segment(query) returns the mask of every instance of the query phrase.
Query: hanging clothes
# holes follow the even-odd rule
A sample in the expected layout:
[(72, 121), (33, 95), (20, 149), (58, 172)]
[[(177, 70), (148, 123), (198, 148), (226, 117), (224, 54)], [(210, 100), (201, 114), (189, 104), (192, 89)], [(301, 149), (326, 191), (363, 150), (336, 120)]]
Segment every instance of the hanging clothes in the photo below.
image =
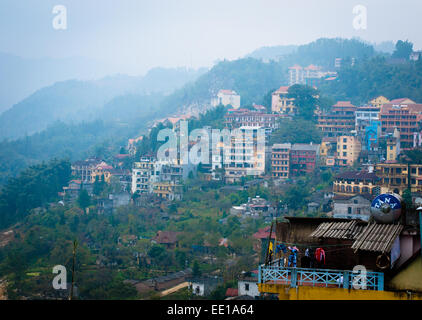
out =
[(294, 269), (297, 265), (297, 255), (298, 249), (295, 247), (289, 247), (290, 253), (288, 260), (288, 267), (294, 267)]
[(305, 252), (305, 256), (307, 257), (311, 257), (310, 256), (309, 248), (306, 248)]
[(272, 262), (273, 248), (273, 243), (274, 242), (270, 241), (268, 251), (268, 260), (270, 264)]
[(279, 252), (287, 253), (287, 247), (283, 244), (278, 244), (276, 247), (276, 255)]
[(324, 249), (320, 248), (317, 248), (315, 252), (315, 258), (317, 262), (321, 265), (325, 264), (325, 253)]

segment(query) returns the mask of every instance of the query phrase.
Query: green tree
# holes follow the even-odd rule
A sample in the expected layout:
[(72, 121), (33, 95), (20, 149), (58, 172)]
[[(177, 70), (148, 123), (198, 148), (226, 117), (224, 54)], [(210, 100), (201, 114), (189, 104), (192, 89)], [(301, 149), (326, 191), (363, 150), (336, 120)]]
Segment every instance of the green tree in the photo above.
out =
[(410, 56), (410, 55), (413, 51), (413, 43), (412, 43), (407, 40), (405, 41), (399, 40), (396, 44), (396, 48), (392, 56), (394, 58), (400, 59), (404, 59), (408, 60)]
[(298, 116), (305, 119), (312, 120), (316, 120), (314, 112), (319, 103), (319, 91), (311, 87), (297, 84), (290, 87), (288, 91), (288, 98), (294, 98), (295, 100), (294, 104), (298, 109)]
[(85, 211), (86, 208), (90, 206), (91, 200), (91, 199), (88, 193), (85, 189), (82, 189), (79, 194), (77, 201), (79, 207)]

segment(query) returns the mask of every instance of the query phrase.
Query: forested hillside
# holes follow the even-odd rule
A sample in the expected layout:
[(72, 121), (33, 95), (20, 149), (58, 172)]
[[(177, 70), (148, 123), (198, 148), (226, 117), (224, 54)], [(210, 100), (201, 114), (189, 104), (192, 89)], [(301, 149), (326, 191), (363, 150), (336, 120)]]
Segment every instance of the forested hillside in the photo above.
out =
[(413, 62), (409, 61), (396, 64), (389, 63), (389, 59), (382, 57), (377, 57), (369, 60), (358, 62), (354, 67), (348, 66), (339, 70), (337, 80), (327, 83), (325, 86), (321, 87), (321, 91), (326, 94), (334, 97), (338, 100), (351, 100), (354, 104), (366, 103), (371, 99), (380, 95), (383, 95), (390, 99), (407, 97), (418, 102), (422, 102), (422, 61)]

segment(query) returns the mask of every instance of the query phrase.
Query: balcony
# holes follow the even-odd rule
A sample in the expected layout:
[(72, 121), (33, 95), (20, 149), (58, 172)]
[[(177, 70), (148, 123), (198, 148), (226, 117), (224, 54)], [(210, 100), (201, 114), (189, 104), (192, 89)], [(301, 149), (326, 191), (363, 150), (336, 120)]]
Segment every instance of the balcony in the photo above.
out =
[(301, 286), (322, 287), (352, 289), (384, 291), (384, 277), (383, 273), (375, 272), (366, 272), (366, 276), (352, 271), (324, 269), (302, 268), (298, 268), (278, 267), (273, 265), (271, 266), (259, 265), (258, 283), (263, 284), (277, 284), (287, 286), (294, 288)]

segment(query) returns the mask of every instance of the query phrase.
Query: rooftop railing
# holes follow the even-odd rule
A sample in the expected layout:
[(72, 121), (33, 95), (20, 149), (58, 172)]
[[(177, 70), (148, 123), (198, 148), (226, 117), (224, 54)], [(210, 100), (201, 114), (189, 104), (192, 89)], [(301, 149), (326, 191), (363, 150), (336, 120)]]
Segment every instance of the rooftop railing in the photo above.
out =
[(354, 289), (361, 290), (371, 290), (384, 291), (384, 277), (383, 273), (375, 272), (357, 272), (345, 270), (318, 269), (310, 268), (294, 268), (277, 266), (273, 264), (268, 266), (262, 265), (259, 266), (258, 283), (265, 284), (279, 284), (289, 286), (293, 288), (300, 286), (327, 287), (334, 288)]

